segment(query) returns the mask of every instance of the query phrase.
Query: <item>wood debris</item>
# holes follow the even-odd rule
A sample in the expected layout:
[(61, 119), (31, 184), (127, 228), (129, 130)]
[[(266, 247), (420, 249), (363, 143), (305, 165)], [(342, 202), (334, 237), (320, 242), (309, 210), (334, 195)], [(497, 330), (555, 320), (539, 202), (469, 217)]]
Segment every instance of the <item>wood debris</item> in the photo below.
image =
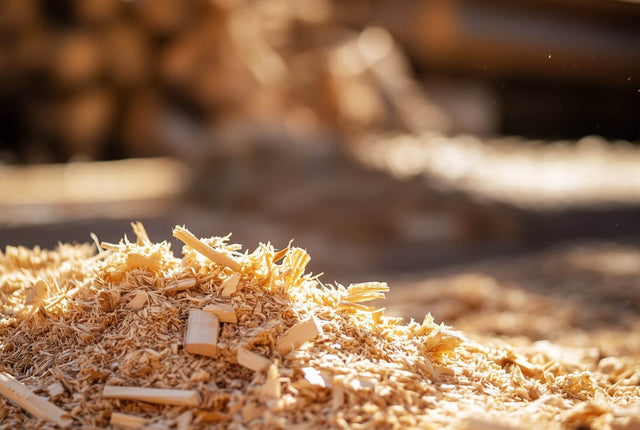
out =
[(117, 412), (112, 412), (110, 420), (110, 425), (116, 427), (128, 429), (138, 429), (143, 427), (147, 424), (148, 420), (144, 418), (140, 417)]
[(268, 369), (272, 365), (271, 361), (264, 357), (254, 353), (250, 351), (243, 347), (239, 347), (237, 351), (237, 359), (238, 363), (252, 370), (257, 371), (263, 371)]
[(277, 346), (278, 350), (281, 354), (285, 354), (290, 351), (299, 347), (308, 341), (312, 340), (319, 335), (322, 334), (322, 328), (319, 323), (315, 318), (311, 317), (306, 320), (299, 323), (292, 327), (283, 337), (278, 340)]
[(216, 303), (204, 307), (202, 310), (208, 312), (215, 314), (218, 318), (220, 322), (227, 323), (237, 323), (237, 318), (236, 314), (235, 309), (232, 305), (228, 304), (220, 303)]
[(240, 279), (240, 273), (234, 273), (222, 283), (221, 288), (221, 297), (227, 297), (236, 292), (237, 287)]
[(198, 239), (186, 229), (182, 227), (176, 227), (172, 235), (186, 244), (188, 246), (194, 249), (215, 263), (230, 268), (235, 272), (240, 272), (241, 268), (239, 264), (235, 260), (220, 252), (215, 250), (210, 246)]
[[(304, 250), (290, 246), (284, 253), (262, 243), (253, 253), (243, 253), (225, 237), (187, 240), (181, 258), (174, 256), (167, 242), (152, 243), (141, 225), (134, 225), (138, 240), (106, 244), (97, 256), (91, 246), (61, 244), (54, 251), (9, 247), (0, 256), (0, 358), (3, 395), (0, 399), (0, 422), (7, 428), (35, 428), (41, 419), (77, 428), (97, 428), (146, 422), (143, 427), (188, 429), (229, 428), (504, 428), (506, 423), (515, 428), (632, 428), (640, 406), (640, 363), (630, 357), (617, 357), (540, 342), (518, 347), (498, 340), (477, 341), (434, 321), (432, 315), (406, 323), (362, 302), (380, 298), (389, 288), (383, 283), (324, 285), (304, 270), (310, 258)], [(47, 290), (35, 311), (26, 299), (38, 281), (46, 282)], [(223, 297), (224, 281), (238, 275), (235, 292)], [(215, 251), (214, 259), (201, 257), (201, 244)], [(232, 260), (238, 270), (220, 262), (219, 254)], [(155, 266), (143, 265), (132, 254), (154, 261)], [(469, 301), (478, 300), (467, 290), (460, 296)], [(170, 290), (182, 281), (190, 287)], [(9, 372), (35, 391), (9, 377)], [(50, 401), (33, 393), (48, 393)]]
[(195, 309), (190, 311), (184, 345), (185, 350), (190, 353), (204, 355), (212, 357), (217, 357), (218, 353), (218, 346), (219, 320), (215, 314)]
[(72, 420), (69, 414), (52, 403), (43, 398), (36, 395), (23, 384), (12, 376), (5, 372), (0, 372), (0, 393), (7, 398), (38, 418), (55, 423), (59, 426), (65, 428), (71, 425)]
[(142, 308), (148, 301), (148, 294), (144, 291), (140, 290), (135, 292), (135, 296), (127, 303), (126, 308), (133, 311), (136, 311)]
[(110, 399), (133, 400), (159, 404), (197, 407), (200, 402), (200, 397), (197, 391), (193, 390), (162, 389), (158, 388), (148, 388), (125, 386), (117, 386), (105, 385), (101, 396), (106, 399)]

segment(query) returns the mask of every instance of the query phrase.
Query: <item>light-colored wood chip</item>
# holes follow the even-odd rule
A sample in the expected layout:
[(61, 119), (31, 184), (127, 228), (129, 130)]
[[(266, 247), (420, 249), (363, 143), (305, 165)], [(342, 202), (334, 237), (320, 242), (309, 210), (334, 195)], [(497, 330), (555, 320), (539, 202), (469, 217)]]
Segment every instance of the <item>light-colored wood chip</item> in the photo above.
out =
[(47, 386), (47, 391), (49, 395), (50, 399), (58, 396), (64, 393), (65, 391), (63, 386), (60, 382), (56, 382)]
[(110, 420), (110, 425), (116, 427), (128, 429), (137, 429), (141, 428), (146, 425), (148, 420), (144, 418), (132, 415), (122, 413), (118, 412), (112, 412)]
[(324, 388), (331, 388), (331, 377), (324, 372), (318, 370), (312, 367), (305, 367), (301, 369), (303, 374), (306, 381), (312, 385)]
[(299, 347), (306, 342), (312, 340), (322, 333), (322, 328), (318, 320), (314, 317), (311, 317), (299, 323), (290, 328), (277, 342), (277, 349), (281, 354), (285, 354), (290, 351)]
[(214, 314), (196, 309), (192, 309), (189, 315), (184, 343), (184, 348), (188, 353), (203, 355), (213, 357), (217, 357), (218, 353), (217, 345), (219, 332), (219, 318)]
[(265, 371), (271, 366), (272, 362), (268, 359), (258, 354), (252, 352), (243, 347), (239, 347), (237, 350), (237, 359), (238, 363), (252, 370), (257, 371)]
[(278, 362), (277, 360), (269, 366), (266, 380), (263, 386), (263, 393), (266, 399), (272, 400), (275, 399), (280, 399), (281, 395), (281, 391), (280, 374), (278, 368)]
[(259, 417), (264, 413), (265, 409), (264, 407), (260, 406), (253, 402), (248, 402), (242, 409), (242, 417), (245, 422), (249, 422)]
[(148, 294), (144, 291), (140, 290), (135, 292), (135, 296), (126, 304), (126, 309), (136, 311), (140, 309), (145, 306), (148, 301)]
[(220, 322), (227, 323), (237, 323), (237, 317), (235, 312), (235, 308), (230, 304), (217, 303), (206, 306), (203, 311), (215, 314), (218, 318)]
[(177, 280), (168, 284), (162, 291), (165, 292), (175, 292), (187, 290), (191, 288), (196, 285), (196, 278), (186, 278), (184, 279)]
[(237, 288), (240, 278), (240, 273), (234, 273), (224, 281), (221, 285), (221, 294), (223, 297), (227, 297), (236, 292)]
[(191, 410), (187, 410), (181, 414), (176, 418), (176, 424), (177, 430), (191, 430), (192, 426), (191, 425), (193, 418), (193, 413)]
[(65, 428), (72, 424), (72, 419), (68, 413), (42, 397), (36, 395), (23, 384), (8, 373), (0, 372), (0, 393), (7, 398), (38, 418), (56, 423), (60, 427)]
[(126, 386), (120, 386), (106, 385), (103, 390), (102, 397), (108, 399), (116, 399), (142, 401), (150, 403), (196, 407), (200, 405), (200, 397), (198, 392), (194, 390), (164, 389), (156, 388), (149, 388)]
[(241, 268), (240, 264), (228, 256), (213, 249), (212, 247), (198, 239), (191, 233), (183, 227), (176, 226), (173, 232), (173, 236), (195, 250), (215, 263), (229, 268), (236, 272), (240, 272)]

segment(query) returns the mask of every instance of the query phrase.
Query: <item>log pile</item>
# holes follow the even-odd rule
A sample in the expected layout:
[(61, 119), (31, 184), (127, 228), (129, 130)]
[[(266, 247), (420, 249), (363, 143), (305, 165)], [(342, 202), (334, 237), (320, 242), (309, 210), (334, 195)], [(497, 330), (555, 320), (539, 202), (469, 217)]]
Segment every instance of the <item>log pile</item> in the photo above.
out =
[[(246, 142), (280, 140), (313, 143), (326, 136), (360, 131), (365, 127), (399, 125), (413, 128), (438, 125), (438, 110), (418, 98), (421, 91), (409, 77), (406, 61), (388, 33), (380, 28), (360, 29), (343, 19), (345, 8), (358, 6), (360, 2), (336, 3), (327, 0), (258, 2), (248, 1), (232, 2), (201, 0), (137, 2), (114, 0), (93, 0), (70, 2), (56, 9), (36, 0), (0, 2), (0, 96), (0, 129), (7, 131), (0, 139), (5, 148), (15, 153), (12, 161), (35, 162), (66, 161), (74, 157), (96, 159), (175, 154), (194, 160), (217, 151), (236, 153), (247, 152)], [(4, 158), (10, 162), (13, 157), (5, 152)]]
[[(588, 369), (565, 362), (564, 358), (504, 343), (470, 339), (426, 315), (421, 324), (412, 320), (406, 324), (365, 302), (383, 297), (387, 284), (374, 282), (346, 286), (322, 284), (317, 276), (304, 273), (309, 257), (304, 250), (291, 246), (278, 252), (269, 244), (261, 244), (253, 253), (241, 252), (240, 245), (228, 244), (228, 237), (197, 238), (180, 226), (173, 234), (185, 242), (182, 259), (174, 256), (167, 242), (152, 243), (141, 224), (135, 223), (136, 242), (124, 238), (118, 244), (102, 243), (97, 254), (91, 246), (61, 244), (53, 251), (9, 246), (0, 256), (0, 394), (0, 421), (10, 429), (57, 425), (76, 428), (116, 426), (127, 428), (418, 428), (569, 428), (636, 429), (640, 398), (639, 385), (623, 384), (612, 374), (637, 375), (637, 363), (625, 362), (621, 369)], [(215, 356), (188, 348), (194, 339), (198, 345), (215, 345)], [(223, 285), (235, 275), (239, 279), (225, 296)], [(188, 287), (179, 290), (166, 288), (178, 284)]]

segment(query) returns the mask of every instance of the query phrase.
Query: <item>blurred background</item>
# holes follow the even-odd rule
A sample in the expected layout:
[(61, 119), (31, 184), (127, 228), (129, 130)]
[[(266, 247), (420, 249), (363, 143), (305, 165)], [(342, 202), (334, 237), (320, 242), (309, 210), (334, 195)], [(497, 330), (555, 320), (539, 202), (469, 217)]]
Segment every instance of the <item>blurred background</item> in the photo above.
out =
[(117, 241), (133, 220), (143, 220), (153, 241), (169, 240), (174, 224), (185, 224), (198, 236), (234, 234), (233, 239), (251, 250), (262, 240), (283, 248), (291, 238), (312, 255), (311, 270), (345, 282), (415, 273), (499, 257), (522, 255), (568, 241), (604, 239), (623, 244), (636, 244), (640, 231), (640, 4), (628, 0), (442, 0), (438, 1), (314, 0), (0, 0), (0, 244), (53, 247), (60, 241), (90, 241), (90, 232), (107, 241)]

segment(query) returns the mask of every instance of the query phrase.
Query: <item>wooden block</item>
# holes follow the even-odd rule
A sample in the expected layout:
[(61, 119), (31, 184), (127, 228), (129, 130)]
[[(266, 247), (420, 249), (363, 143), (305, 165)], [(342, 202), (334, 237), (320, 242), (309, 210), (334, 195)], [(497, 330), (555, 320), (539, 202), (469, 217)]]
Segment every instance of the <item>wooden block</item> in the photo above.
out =
[(219, 319), (215, 314), (195, 309), (190, 312), (189, 316), (187, 329), (185, 337), (184, 346), (185, 350), (190, 353), (214, 357), (218, 356), (218, 351), (217, 346), (219, 330)]
[(110, 424), (111, 426), (124, 428), (129, 429), (138, 429), (142, 427), (147, 424), (147, 419), (140, 417), (135, 416), (117, 412), (113, 412), (111, 415)]
[(257, 371), (263, 371), (268, 369), (272, 364), (270, 360), (258, 354), (252, 352), (243, 347), (239, 347), (237, 351), (237, 359), (238, 363), (252, 370)]
[(203, 311), (215, 314), (218, 318), (220, 322), (237, 323), (237, 317), (235, 312), (235, 308), (229, 304), (216, 303), (206, 306)]
[(287, 331), (277, 342), (277, 348), (280, 353), (284, 354), (299, 347), (306, 342), (313, 339), (322, 333), (322, 329), (315, 317), (311, 317), (306, 320), (297, 324)]
[(193, 390), (166, 389), (148, 388), (125, 386), (112, 386), (106, 385), (103, 390), (103, 398), (110, 399), (133, 400), (142, 401), (150, 403), (195, 407), (199, 406), (200, 401), (200, 397), (197, 391)]
[(148, 299), (148, 294), (144, 291), (137, 291), (135, 295), (126, 305), (126, 309), (136, 311), (140, 309), (147, 303)]
[(227, 297), (234, 293), (237, 289), (238, 284), (240, 279), (240, 273), (234, 273), (223, 282), (221, 286), (221, 294), (223, 297)]
[(4, 372), (0, 372), (0, 393), (33, 415), (38, 418), (56, 423), (59, 427), (66, 428), (72, 424), (72, 419), (68, 413), (42, 397), (36, 395), (23, 384), (9, 374)]
[(176, 225), (173, 232), (173, 236), (180, 240), (188, 246), (192, 248), (215, 263), (229, 268), (236, 272), (240, 272), (241, 268), (240, 264), (231, 258), (213, 249), (212, 247), (196, 238), (194, 235), (184, 228)]

